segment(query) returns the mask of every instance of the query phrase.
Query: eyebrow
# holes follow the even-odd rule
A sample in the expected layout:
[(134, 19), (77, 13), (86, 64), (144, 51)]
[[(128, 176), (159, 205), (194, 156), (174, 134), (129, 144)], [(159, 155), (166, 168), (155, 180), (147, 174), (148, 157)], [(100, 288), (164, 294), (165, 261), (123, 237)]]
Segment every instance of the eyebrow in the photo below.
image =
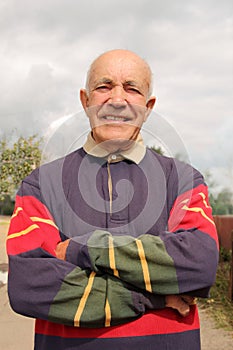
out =
[(135, 86), (134, 87), (136, 86), (139, 87), (138, 83), (134, 81), (130, 81), (132, 80), (128, 81), (125, 81), (123, 85)]
[[(97, 86), (100, 84), (111, 84), (115, 85), (112, 79), (104, 77), (100, 79), (101, 80), (96, 81), (94, 85)], [(127, 85), (137, 87), (135, 86), (139, 87), (139, 85), (136, 81), (130, 80), (125, 80), (127, 81), (123, 82), (123, 86)]]
[(96, 86), (100, 84), (112, 84), (113, 82), (114, 81), (108, 78), (104, 78), (106, 77), (102, 78), (99, 80), (95, 82), (94, 83), (95, 87)]

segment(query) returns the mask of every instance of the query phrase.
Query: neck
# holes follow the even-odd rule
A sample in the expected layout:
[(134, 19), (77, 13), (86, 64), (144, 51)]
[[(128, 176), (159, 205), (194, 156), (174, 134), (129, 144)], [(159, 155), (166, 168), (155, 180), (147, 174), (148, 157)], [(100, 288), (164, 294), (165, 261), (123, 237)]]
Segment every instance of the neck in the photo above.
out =
[(102, 142), (98, 144), (101, 148), (105, 149), (109, 154), (114, 153), (119, 153), (123, 151), (129, 150), (133, 145), (135, 141), (133, 140), (116, 139), (114, 140), (109, 140)]

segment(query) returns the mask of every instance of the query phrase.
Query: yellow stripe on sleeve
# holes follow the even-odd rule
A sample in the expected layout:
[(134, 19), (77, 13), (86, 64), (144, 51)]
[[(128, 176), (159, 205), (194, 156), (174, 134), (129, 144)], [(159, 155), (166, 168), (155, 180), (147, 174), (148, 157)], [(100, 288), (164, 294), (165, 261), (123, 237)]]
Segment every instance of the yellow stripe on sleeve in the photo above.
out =
[(152, 292), (152, 288), (150, 278), (149, 270), (144, 250), (143, 245), (141, 241), (142, 240), (136, 239), (137, 249), (138, 247), (138, 252), (140, 259), (143, 273), (145, 285), (145, 287), (148, 292)]
[(58, 228), (55, 223), (51, 220), (50, 219), (46, 219), (38, 217), (30, 217), (30, 219), (34, 222), (40, 222), (48, 224), (58, 229)]
[(18, 207), (15, 212), (11, 217), (11, 219), (12, 219), (17, 216), (19, 212), (23, 210), (23, 208), (19, 207)]
[(211, 207), (207, 204), (206, 199), (206, 195), (202, 192), (200, 192), (199, 195), (203, 198), (203, 202), (206, 208), (210, 208)]
[(86, 287), (84, 291), (83, 295), (81, 299), (76, 313), (74, 319), (74, 325), (75, 327), (79, 327), (80, 326), (80, 322), (81, 316), (85, 307), (87, 300), (91, 291), (96, 273), (92, 271), (89, 277), (89, 279)]
[(35, 229), (39, 228), (39, 226), (35, 224), (34, 224), (30, 226), (26, 229), (16, 233), (11, 233), (13, 234), (8, 235), (7, 240), (22, 236), (23, 235), (25, 235), (29, 233)]
[(215, 224), (213, 220), (208, 217), (202, 208), (198, 207), (194, 207), (190, 208), (185, 205), (185, 206), (182, 207), (183, 210), (191, 211), (193, 212), (200, 213), (201, 215), (215, 226)]
[(106, 299), (105, 312), (105, 327), (110, 327), (111, 323), (111, 312), (110, 305), (108, 301), (108, 299)]
[(113, 273), (115, 277), (119, 277), (119, 273), (117, 269), (116, 268), (115, 258), (113, 242), (113, 239), (110, 235), (109, 240), (109, 259), (110, 267), (113, 271)]

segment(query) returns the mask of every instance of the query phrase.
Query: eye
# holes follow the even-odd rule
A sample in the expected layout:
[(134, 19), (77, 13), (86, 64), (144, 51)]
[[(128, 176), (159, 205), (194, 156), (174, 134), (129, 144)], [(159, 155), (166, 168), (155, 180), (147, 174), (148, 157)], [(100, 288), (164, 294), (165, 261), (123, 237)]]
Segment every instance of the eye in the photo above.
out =
[(126, 90), (127, 91), (131, 93), (140, 94), (142, 93), (136, 88), (132, 87), (127, 87)]
[(101, 92), (108, 92), (110, 90), (110, 86), (108, 85), (99, 85), (101, 86), (97, 86), (96, 89), (97, 90)]
[(136, 87), (130, 84), (128, 84), (124, 86), (125, 91), (129, 93), (136, 94), (141, 94), (141, 91)]

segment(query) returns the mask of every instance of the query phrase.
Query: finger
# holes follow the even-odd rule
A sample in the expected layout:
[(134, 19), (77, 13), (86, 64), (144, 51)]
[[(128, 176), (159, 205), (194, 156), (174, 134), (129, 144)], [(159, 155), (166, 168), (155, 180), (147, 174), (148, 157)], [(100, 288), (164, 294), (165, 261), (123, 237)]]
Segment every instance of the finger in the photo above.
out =
[(190, 308), (188, 304), (186, 302), (180, 301), (177, 309), (181, 316), (185, 317), (189, 314), (190, 310)]
[(189, 305), (180, 297), (182, 296), (174, 295), (168, 295), (170, 296), (166, 296), (166, 306), (169, 307), (170, 307), (176, 310), (180, 313), (180, 315), (185, 317), (186, 316), (189, 314), (190, 310)]
[(197, 302), (197, 298), (191, 296), (185, 295), (183, 295), (181, 296), (184, 301), (189, 305), (195, 305)]

